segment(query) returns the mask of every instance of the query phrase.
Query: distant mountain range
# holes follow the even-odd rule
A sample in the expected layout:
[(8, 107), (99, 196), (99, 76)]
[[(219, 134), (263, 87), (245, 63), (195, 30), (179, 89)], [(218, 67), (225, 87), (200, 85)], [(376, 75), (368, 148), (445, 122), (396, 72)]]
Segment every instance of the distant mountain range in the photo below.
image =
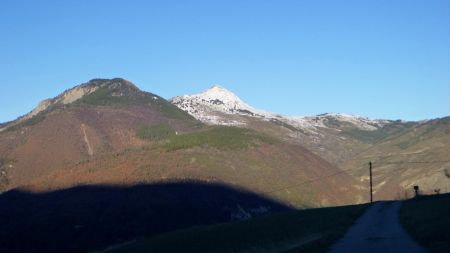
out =
[(253, 108), (231, 92), (217, 85), (199, 94), (174, 97), (168, 101), (155, 94), (142, 91), (129, 81), (117, 79), (95, 79), (66, 91), (52, 99), (44, 100), (31, 112), (13, 121), (0, 125), (0, 189), (7, 190), (18, 187), (26, 187), (32, 189), (55, 189), (84, 184), (96, 184), (113, 183), (131, 184), (143, 181), (185, 180), (189, 179), (221, 182), (269, 196), (294, 206), (319, 206), (361, 202), (367, 199), (368, 161), (374, 162), (374, 184), (377, 198), (398, 198), (405, 195), (413, 185), (420, 184), (424, 191), (450, 191), (448, 176), (450, 151), (450, 117), (418, 122), (395, 121), (379, 119), (375, 120), (366, 117), (335, 113), (301, 117), (285, 116)]
[[(252, 128), (256, 130), (276, 135), (280, 138), (301, 144), (335, 165), (339, 165), (362, 150), (367, 148), (386, 137), (419, 124), (419, 122), (409, 122), (386, 120), (375, 120), (365, 117), (345, 114), (329, 113), (313, 116), (285, 116), (256, 109), (245, 103), (234, 94), (226, 89), (216, 85), (202, 93), (194, 95), (188, 95), (176, 97), (170, 100), (175, 105), (206, 124), (219, 125), (228, 125)], [(280, 126), (274, 131), (269, 130), (275, 125)]]
[[(53, 190), (87, 184), (129, 184), (196, 180), (221, 183), (271, 197), (289, 205), (299, 207), (333, 205), (364, 201), (357, 181), (328, 162), (297, 143), (285, 142), (274, 135), (245, 128), (208, 126), (159, 96), (140, 90), (129, 81), (118, 79), (95, 79), (68, 90), (54, 98), (44, 101), (30, 113), (4, 125), (0, 137), (0, 163), (1, 186), (4, 191), (19, 187), (34, 191)], [(318, 182), (307, 182), (331, 174), (340, 174), (335, 177)], [(280, 126), (263, 120), (263, 125), (285, 130)], [(300, 182), (307, 183), (288, 189), (284, 188)]]
[[(179, 96), (169, 100), (174, 104), (206, 124), (219, 125), (231, 125), (250, 128), (275, 136), (288, 142), (299, 143), (336, 166), (351, 174), (361, 182), (368, 185), (368, 162), (372, 161), (374, 165), (375, 194), (380, 198), (403, 198), (407, 195), (411, 195), (412, 185), (421, 185), (424, 192), (432, 193), (436, 190), (449, 192), (450, 188), (448, 176), (450, 169), (450, 117), (432, 120), (425, 120), (417, 122), (410, 122), (398, 120), (370, 119), (366, 117), (335, 113), (329, 113), (313, 116), (307, 116), (291, 117), (256, 109), (244, 102), (236, 95), (220, 86), (216, 85), (199, 94)], [(273, 125), (280, 126), (275, 129)]]
[(173, 97), (170, 101), (181, 109), (187, 112), (203, 122), (213, 124), (242, 126), (247, 124), (246, 119), (237, 120), (221, 115), (215, 115), (218, 113), (229, 115), (251, 116), (269, 121), (279, 120), (285, 123), (307, 132), (315, 133), (319, 127), (327, 127), (327, 121), (332, 120), (344, 121), (352, 125), (357, 128), (364, 130), (376, 130), (392, 121), (386, 120), (372, 120), (366, 117), (357, 116), (345, 114), (323, 114), (315, 116), (301, 117), (283, 116), (279, 114), (268, 112), (254, 108), (243, 101), (233, 93), (218, 85), (214, 85), (213, 87), (199, 94)]

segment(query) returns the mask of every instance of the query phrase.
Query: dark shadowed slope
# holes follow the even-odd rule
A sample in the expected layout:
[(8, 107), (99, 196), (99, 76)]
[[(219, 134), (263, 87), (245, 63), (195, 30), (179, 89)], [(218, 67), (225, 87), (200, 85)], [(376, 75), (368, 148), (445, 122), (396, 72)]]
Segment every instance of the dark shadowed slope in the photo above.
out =
[(404, 202), (400, 210), (400, 222), (411, 235), (415, 239), (432, 253), (446, 253), (450, 252), (450, 235), (449, 231), (450, 225), (450, 194), (440, 194), (438, 195), (422, 196)]
[(14, 190), (0, 195), (0, 252), (83, 252), (87, 250), (97, 249), (145, 235), (153, 235), (177, 229), (201, 225), (232, 221), (274, 212), (290, 210), (290, 208), (268, 199), (260, 197), (251, 193), (231, 188), (223, 185), (188, 182), (184, 183), (170, 183), (124, 187), (102, 186), (85, 186), (45, 193), (30, 193)]
[(346, 231), (369, 205), (359, 205), (312, 209), (284, 212), (243, 221), (184, 229), (119, 245), (113, 246), (101, 252), (116, 253), (144, 253), (148, 252), (155, 253), (196, 253), (200, 252), (217, 253), (236, 253), (240, 252), (251, 253), (277, 252), (290, 253), (305, 253), (326, 252), (330, 245), (344, 235)]

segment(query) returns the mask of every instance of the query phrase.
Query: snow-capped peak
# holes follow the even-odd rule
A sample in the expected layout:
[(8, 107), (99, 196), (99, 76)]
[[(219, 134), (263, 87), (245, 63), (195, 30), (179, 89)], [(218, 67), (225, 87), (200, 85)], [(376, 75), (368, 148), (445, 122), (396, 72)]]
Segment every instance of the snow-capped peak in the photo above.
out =
[(245, 122), (226, 119), (217, 114), (240, 115), (258, 117), (264, 118), (269, 117), (274, 117), (273, 114), (253, 108), (242, 100), (232, 92), (216, 84), (202, 93), (191, 95), (178, 96), (171, 99), (172, 103), (181, 109), (186, 111), (198, 119), (206, 123), (225, 125), (245, 125)]
[(197, 117), (201, 117), (202, 115), (211, 111), (216, 111), (228, 114), (239, 114), (264, 117), (272, 114), (254, 108), (243, 101), (232, 92), (216, 84), (202, 93), (191, 95), (186, 95), (173, 98), (171, 102), (184, 110)]
[(283, 122), (300, 129), (311, 132), (316, 132), (317, 128), (333, 128), (335, 127), (333, 122), (337, 121), (349, 124), (359, 129), (371, 131), (378, 129), (388, 122), (381, 120), (373, 120), (366, 117), (340, 113), (328, 113), (315, 116), (282, 116), (278, 114), (263, 111), (254, 108), (243, 101), (232, 92), (217, 84), (201, 93), (192, 95), (186, 95), (173, 98), (171, 102), (181, 109), (186, 111), (198, 119), (206, 123), (224, 125), (246, 125), (246, 118), (238, 117), (228, 117), (224, 115), (250, 116), (260, 118), (267, 121)]
[(234, 95), (232, 92), (223, 87), (219, 84), (215, 84), (210, 87), (210, 88), (203, 92), (204, 93), (228, 93)]
[(199, 94), (192, 96), (203, 99), (207, 101), (211, 101), (218, 100), (222, 102), (226, 105), (230, 105), (234, 108), (245, 107), (250, 107), (246, 104), (238, 97), (235, 94), (219, 85), (216, 84), (207, 90)]

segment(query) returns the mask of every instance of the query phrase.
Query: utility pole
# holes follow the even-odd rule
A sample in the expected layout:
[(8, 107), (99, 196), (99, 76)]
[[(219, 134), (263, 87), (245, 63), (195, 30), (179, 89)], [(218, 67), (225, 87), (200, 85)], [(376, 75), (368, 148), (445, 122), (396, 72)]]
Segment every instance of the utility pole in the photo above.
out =
[(370, 160), (369, 164), (369, 168), (370, 182), (370, 203), (374, 202), (373, 201), (372, 183), (372, 163)]

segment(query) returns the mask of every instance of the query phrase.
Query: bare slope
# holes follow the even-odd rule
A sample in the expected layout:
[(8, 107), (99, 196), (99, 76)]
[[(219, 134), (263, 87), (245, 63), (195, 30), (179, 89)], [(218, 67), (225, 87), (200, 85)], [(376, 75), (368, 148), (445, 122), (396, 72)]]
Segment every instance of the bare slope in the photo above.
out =
[(362, 200), (362, 195), (357, 181), (303, 147), (284, 143), (251, 130), (225, 127), (217, 128), (213, 127), (190, 133), (172, 136), (167, 139), (156, 142), (149, 141), (145, 146), (125, 150), (120, 152), (93, 157), (87, 160), (68, 164), (63, 171), (58, 170), (30, 181), (28, 187), (37, 190), (65, 188), (79, 184), (127, 184), (135, 182), (141, 182), (150, 183), (164, 181), (173, 181), (198, 180), (210, 182), (217, 182), (239, 188), (243, 188), (259, 194), (278, 200), (295, 207), (305, 207), (338, 205)]
[(323, 114), (315, 116), (301, 117), (284, 116), (255, 109), (241, 100), (234, 94), (219, 86), (215, 86), (202, 93), (189, 96), (176, 97), (170, 101), (203, 122), (214, 125), (235, 125), (256, 130), (290, 143), (294, 143), (302, 145), (344, 171), (348, 171), (368, 189), (368, 161), (374, 162), (374, 175), (375, 193), (377, 198), (388, 199), (410, 197), (412, 185), (419, 185), (423, 191), (428, 192), (440, 191), (445, 192), (450, 191), (448, 178), (445, 174), (450, 174), (450, 163), (441, 161), (449, 161), (450, 146), (449, 137), (449, 119), (447, 118), (417, 122), (410, 122), (386, 120), (372, 120), (365, 117), (342, 114)]
[(4, 189), (10, 189), (27, 183), (31, 180), (56, 170), (61, 170), (74, 161), (86, 160), (90, 157), (101, 154), (120, 151), (128, 147), (139, 146), (144, 142), (136, 136), (136, 130), (139, 126), (165, 123), (180, 132), (195, 128), (199, 125), (197, 121), (162, 98), (153, 94), (141, 91), (131, 83), (122, 79), (95, 79), (73, 88), (52, 99), (47, 100), (30, 113), (12, 122), (8, 123), (0, 134), (0, 160), (2, 161), (0, 187)]
[(438, 189), (442, 192), (449, 192), (450, 190), (450, 173), (450, 117), (437, 119), (419, 124), (410, 129), (399, 134), (393, 135), (361, 153), (345, 163), (342, 167), (349, 171), (363, 182), (367, 182), (368, 161), (372, 161), (374, 166), (373, 170), (374, 178), (375, 191), (377, 199), (392, 198), (403, 198), (412, 196), (412, 187), (418, 184), (422, 192), (427, 193), (432, 193)]

